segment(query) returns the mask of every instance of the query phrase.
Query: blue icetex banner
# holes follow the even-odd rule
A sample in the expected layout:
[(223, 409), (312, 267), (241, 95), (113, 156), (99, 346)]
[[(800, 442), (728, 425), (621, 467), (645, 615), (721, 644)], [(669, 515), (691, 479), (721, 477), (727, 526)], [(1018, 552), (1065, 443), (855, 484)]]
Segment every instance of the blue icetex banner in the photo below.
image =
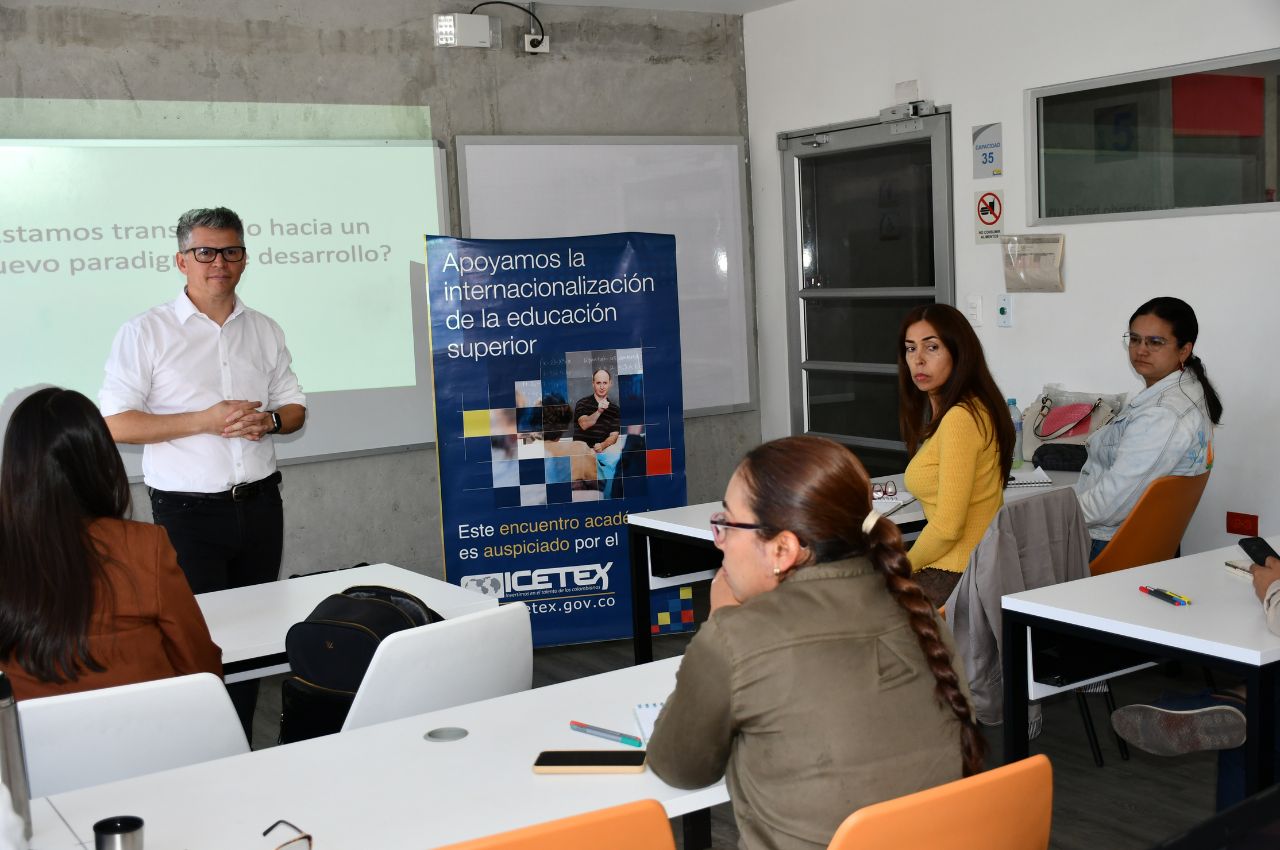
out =
[(451, 582), (509, 601), (529, 604), (536, 646), (619, 639), (631, 635), (631, 593), (625, 520), (626, 514), (686, 504), (680, 345), (674, 236), (625, 233), (537, 240), (473, 240), (427, 237), (428, 283), (446, 575)]

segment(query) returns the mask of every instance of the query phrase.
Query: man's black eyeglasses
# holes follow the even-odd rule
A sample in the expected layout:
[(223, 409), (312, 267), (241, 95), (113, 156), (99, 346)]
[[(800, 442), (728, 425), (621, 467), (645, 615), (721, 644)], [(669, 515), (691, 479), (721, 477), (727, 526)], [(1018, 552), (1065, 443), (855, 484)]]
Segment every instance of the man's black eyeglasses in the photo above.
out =
[(183, 253), (191, 253), (196, 261), (205, 264), (213, 262), (216, 257), (220, 254), (227, 263), (235, 263), (244, 259), (246, 255), (246, 250), (244, 246), (228, 246), (223, 248), (205, 247), (198, 247), (186, 249)]

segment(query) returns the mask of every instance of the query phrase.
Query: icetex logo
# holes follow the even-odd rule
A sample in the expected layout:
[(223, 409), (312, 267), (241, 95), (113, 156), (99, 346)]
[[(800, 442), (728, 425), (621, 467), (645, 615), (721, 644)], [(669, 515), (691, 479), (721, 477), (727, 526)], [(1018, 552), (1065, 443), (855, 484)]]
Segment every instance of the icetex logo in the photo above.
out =
[(607, 592), (609, 585), (608, 574), (614, 564), (609, 563), (557, 567), (473, 575), (465, 577), (460, 584), (463, 588), (501, 599), (509, 595), (581, 588), (592, 588)]

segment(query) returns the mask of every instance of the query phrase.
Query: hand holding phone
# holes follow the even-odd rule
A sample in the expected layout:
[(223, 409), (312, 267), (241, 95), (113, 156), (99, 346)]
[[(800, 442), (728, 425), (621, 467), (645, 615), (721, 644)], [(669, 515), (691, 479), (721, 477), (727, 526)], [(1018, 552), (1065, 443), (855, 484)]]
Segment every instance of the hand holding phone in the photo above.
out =
[(1248, 537), (1240, 540), (1238, 544), (1243, 551), (1251, 558), (1254, 563), (1260, 566), (1265, 565), (1267, 558), (1272, 557), (1280, 558), (1272, 547), (1262, 537)]
[(646, 750), (561, 750), (559, 751), (545, 751), (539, 754), (533, 766), (533, 772), (541, 774), (627, 773), (642, 773), (645, 768)]

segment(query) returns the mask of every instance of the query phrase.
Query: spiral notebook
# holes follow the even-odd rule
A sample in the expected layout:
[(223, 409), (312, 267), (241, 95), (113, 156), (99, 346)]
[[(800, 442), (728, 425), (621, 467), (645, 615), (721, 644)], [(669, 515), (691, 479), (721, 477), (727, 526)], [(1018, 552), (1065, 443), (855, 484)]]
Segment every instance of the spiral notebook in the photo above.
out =
[(647, 743), (653, 733), (657, 718), (665, 702), (638, 703), (635, 708), (635, 714), (643, 740)]
[(883, 516), (889, 516), (904, 507), (916, 501), (916, 498), (910, 494), (900, 490), (898, 495), (894, 497), (883, 497), (873, 499), (873, 508)]
[(1052, 485), (1052, 480), (1046, 472), (1040, 467), (1028, 468), (1012, 470), (1006, 484), (1006, 488), (1013, 487), (1042, 487)]

